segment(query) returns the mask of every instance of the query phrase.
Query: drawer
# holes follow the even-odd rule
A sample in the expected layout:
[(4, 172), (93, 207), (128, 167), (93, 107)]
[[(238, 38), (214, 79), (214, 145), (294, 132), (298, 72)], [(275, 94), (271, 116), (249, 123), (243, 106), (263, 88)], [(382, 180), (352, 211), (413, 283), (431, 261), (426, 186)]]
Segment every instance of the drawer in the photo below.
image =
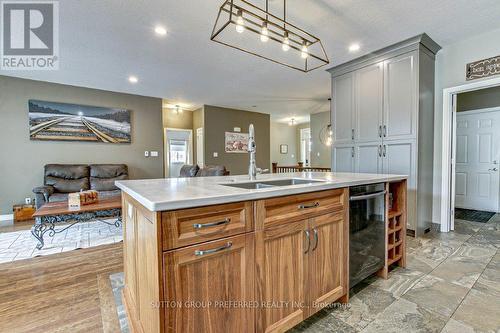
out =
[(162, 246), (163, 250), (167, 250), (200, 243), (246, 232), (253, 230), (253, 206), (252, 202), (241, 202), (235, 203), (202, 207), (166, 212), (162, 213)]
[(259, 230), (265, 228), (283, 224), (295, 220), (305, 219), (324, 214), (337, 212), (342, 215), (347, 206), (347, 201), (348, 189), (336, 189), (332, 190), (308, 193), (281, 197), (258, 201), (256, 205), (256, 229)]

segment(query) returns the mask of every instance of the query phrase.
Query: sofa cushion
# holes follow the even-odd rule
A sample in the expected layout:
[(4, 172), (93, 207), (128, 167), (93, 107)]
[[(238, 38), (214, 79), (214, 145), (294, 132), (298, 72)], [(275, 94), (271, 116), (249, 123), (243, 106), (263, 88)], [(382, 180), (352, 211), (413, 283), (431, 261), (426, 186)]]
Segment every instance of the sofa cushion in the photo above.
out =
[[(128, 169), (127, 165), (123, 164), (95, 164), (90, 166), (90, 177), (99, 178), (113, 178), (125, 175), (128, 176)], [(126, 179), (125, 177), (120, 179)]]
[(55, 193), (50, 196), (48, 201), (51, 202), (56, 202), (67, 201), (68, 199), (68, 194), (66, 193)]
[(200, 169), (196, 175), (196, 177), (215, 176), (222, 176), (226, 175), (227, 172), (225, 166), (217, 165), (213, 165), (215, 166), (206, 166)]
[(128, 175), (121, 175), (116, 177), (110, 178), (101, 178), (91, 177), (90, 180), (90, 189), (98, 191), (111, 191), (118, 190), (118, 189), (115, 185), (115, 181), (120, 180), (124, 180), (128, 179)]
[(46, 185), (52, 186), (55, 190), (55, 192), (63, 193), (67, 193), (78, 192), (82, 190), (89, 190), (89, 178), (75, 179), (67, 179), (50, 176), (47, 176), (45, 180)]
[(121, 191), (119, 190), (115, 190), (111, 191), (99, 191), (99, 199), (105, 199), (118, 196), (121, 196)]
[[(52, 177), (66, 179), (80, 179), (89, 177), (89, 168), (87, 165), (67, 164), (47, 164), (45, 167), (44, 177)], [(45, 185), (50, 185), (49, 183)]]
[(181, 168), (179, 176), (182, 177), (195, 177), (199, 169), (199, 167), (196, 163), (195, 165), (183, 165)]

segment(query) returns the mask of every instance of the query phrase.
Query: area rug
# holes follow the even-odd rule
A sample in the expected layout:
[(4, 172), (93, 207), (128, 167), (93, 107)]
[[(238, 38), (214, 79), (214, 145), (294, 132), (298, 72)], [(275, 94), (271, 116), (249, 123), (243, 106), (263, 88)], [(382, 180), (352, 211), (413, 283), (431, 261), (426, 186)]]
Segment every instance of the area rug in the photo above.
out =
[(487, 223), (495, 214), (495, 213), (483, 211), (474, 210), (457, 208), (455, 210), (455, 219), (457, 219), (475, 222)]
[[(44, 237), (45, 245), (41, 250), (35, 249), (38, 242), (32, 235), (30, 230), (25, 230), (0, 233), (0, 263), (8, 262), (69, 251), (101, 245), (122, 242), (122, 227), (111, 226), (98, 221), (92, 221), (77, 224), (66, 230), (51, 237), (46, 233)], [(64, 224), (55, 228), (58, 230), (64, 229)], [(108, 220), (111, 224), (115, 220)]]

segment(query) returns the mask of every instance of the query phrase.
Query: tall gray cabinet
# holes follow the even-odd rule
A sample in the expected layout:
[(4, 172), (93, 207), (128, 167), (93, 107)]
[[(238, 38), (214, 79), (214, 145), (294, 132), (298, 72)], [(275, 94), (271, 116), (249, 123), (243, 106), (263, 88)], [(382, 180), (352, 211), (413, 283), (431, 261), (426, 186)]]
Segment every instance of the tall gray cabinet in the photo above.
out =
[(441, 47), (428, 36), (423, 34), (329, 69), (332, 77), (332, 123), (334, 135), (332, 159), (332, 169), (337, 172), (385, 173), (408, 175), (408, 229), (417, 236), (422, 234), (430, 227), (432, 210), (433, 123), (434, 115), (434, 69), (435, 55)]

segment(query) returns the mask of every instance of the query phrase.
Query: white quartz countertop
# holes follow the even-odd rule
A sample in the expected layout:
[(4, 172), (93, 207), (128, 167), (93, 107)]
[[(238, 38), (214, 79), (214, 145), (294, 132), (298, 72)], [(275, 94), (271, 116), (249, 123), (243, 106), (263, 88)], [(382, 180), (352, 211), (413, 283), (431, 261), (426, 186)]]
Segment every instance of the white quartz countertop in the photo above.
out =
[(163, 211), (250, 200), (267, 198), (339, 188), (405, 179), (405, 175), (353, 173), (313, 172), (300, 172), (296, 173), (264, 174), (257, 176), (257, 182), (285, 179), (308, 179), (322, 181), (317, 183), (285, 186), (280, 186), (258, 189), (247, 189), (225, 186), (223, 184), (245, 183), (250, 182), (247, 175), (216, 177), (202, 177), (116, 181), (116, 186), (136, 200), (151, 211)]

